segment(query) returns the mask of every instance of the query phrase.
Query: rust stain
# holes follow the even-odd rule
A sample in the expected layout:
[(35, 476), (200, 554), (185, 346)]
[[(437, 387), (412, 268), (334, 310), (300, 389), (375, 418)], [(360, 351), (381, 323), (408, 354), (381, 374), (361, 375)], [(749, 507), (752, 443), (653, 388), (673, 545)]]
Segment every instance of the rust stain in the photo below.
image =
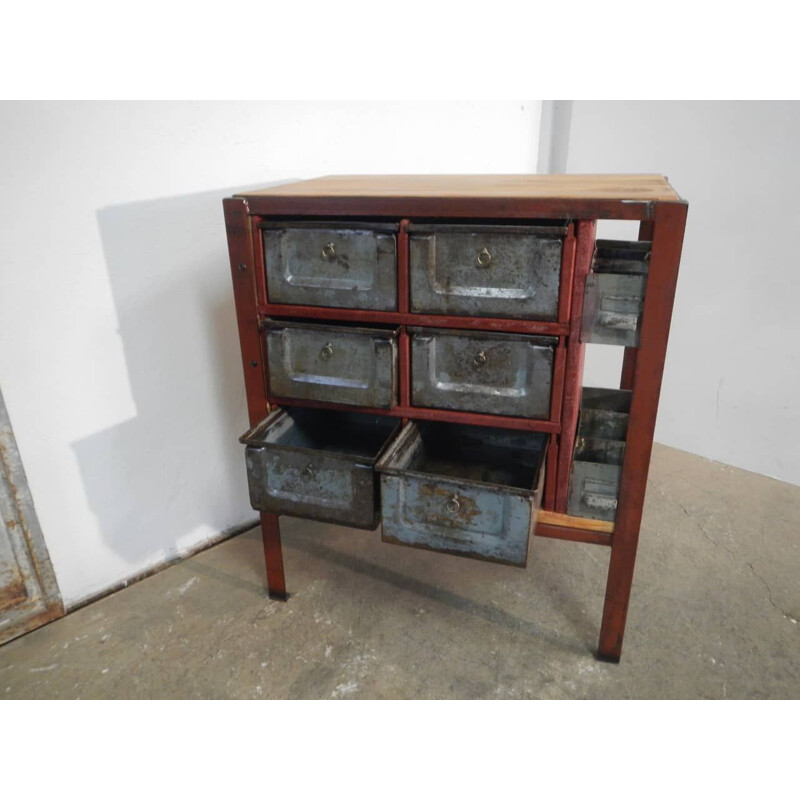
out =
[[(420, 487), (419, 492), (421, 497), (435, 500), (441, 503), (441, 512), (434, 508), (428, 510), (432, 518), (439, 522), (451, 523), (455, 520), (463, 521), (468, 520), (470, 521), (481, 514), (480, 510), (474, 499), (434, 483), (423, 483)], [(455, 497), (459, 504), (458, 510), (454, 511), (445, 510), (445, 503)]]

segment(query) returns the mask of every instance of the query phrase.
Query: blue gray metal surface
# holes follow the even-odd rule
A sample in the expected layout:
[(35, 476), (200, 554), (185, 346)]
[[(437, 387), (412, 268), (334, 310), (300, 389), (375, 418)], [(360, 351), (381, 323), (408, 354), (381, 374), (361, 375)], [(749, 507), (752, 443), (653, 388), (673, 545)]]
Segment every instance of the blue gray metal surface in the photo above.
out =
[(63, 615), (64, 609), (48, 552), (38, 520), (17, 446), (3, 399), (0, 392), (0, 644)]
[(244, 445), (251, 504), (254, 509), (336, 523), (373, 530), (380, 520), (378, 477), (373, 468), (376, 461), (401, 424), (398, 420), (382, 416), (355, 413), (296, 408), (287, 410), (279, 409), (241, 437)]
[(269, 391), (275, 396), (346, 404), (377, 408), (392, 408), (397, 402), (396, 372), (397, 350), (397, 331), (377, 328), (367, 328), (276, 321), (268, 320), (265, 325), (269, 374)]
[(410, 225), (410, 307), (413, 312), (455, 315), (553, 320), (557, 319), (562, 247), (567, 224), (554, 223), (541, 226), (437, 225)]
[(389, 542), (519, 566), (526, 565), (530, 538), (539, 508), (544, 475), (543, 464), (547, 437), (543, 434), (442, 423), (413, 422), (407, 424), (375, 467), (381, 473), (381, 500), (383, 512), (382, 540)]
[(585, 290), (581, 339), (586, 342), (636, 347), (638, 343), (651, 246), (651, 242), (630, 242), (607, 240), (598, 240), (591, 270), (587, 278)]
[(267, 281), (268, 299), (273, 303), (379, 310), (397, 310), (396, 246), (396, 224), (379, 224), (305, 223), (294, 221), (286, 223), (268, 222), (262, 224)]
[(424, 328), (409, 328), (411, 340), (412, 405), (542, 419), (549, 418), (555, 338)]
[(582, 394), (579, 425), (570, 480), (567, 512), (572, 515), (610, 521), (614, 520), (616, 513), (622, 464), (624, 456), (631, 395), (630, 391), (584, 387)]

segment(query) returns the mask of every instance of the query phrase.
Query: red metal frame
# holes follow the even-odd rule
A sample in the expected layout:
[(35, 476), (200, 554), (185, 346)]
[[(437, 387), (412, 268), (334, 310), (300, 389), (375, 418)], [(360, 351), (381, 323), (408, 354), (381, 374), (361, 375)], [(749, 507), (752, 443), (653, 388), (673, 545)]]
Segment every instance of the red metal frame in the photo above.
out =
[[(266, 370), (257, 305), (257, 299), (264, 282), (263, 251), (254, 240), (255, 231), (246, 201), (239, 198), (228, 198), (223, 203), (229, 249), (231, 270), (245, 382), (249, 422), (252, 427), (270, 411), (266, 395)], [(287, 599), (278, 515), (261, 513), (262, 536), (269, 595), (276, 599)]]
[[(358, 410), (372, 414), (399, 417), (415, 420), (428, 420), (468, 424), (509, 429), (555, 433), (559, 431), (560, 423), (552, 421), (469, 412), (444, 410), (400, 404), (390, 409), (359, 406)], [(269, 403), (273, 405), (353, 411), (353, 405), (287, 398), (269, 395)], [(399, 364), (400, 375), (399, 386), (402, 392), (403, 385), (408, 386), (408, 378), (403, 377), (404, 370), (408, 370), (409, 362), (407, 358)]]
[(567, 343), (566, 370), (561, 420), (562, 426), (559, 448), (559, 460), (557, 474), (557, 486), (555, 500), (555, 510), (561, 513), (566, 513), (569, 477), (575, 440), (580, 399), (585, 347), (580, 340), (584, 294), (586, 279), (589, 272), (594, 249), (596, 225), (594, 221), (580, 221), (577, 225), (577, 242), (575, 264), (572, 276), (569, 337)]
[(264, 316), (280, 318), (311, 318), (321, 321), (348, 321), (372, 324), (401, 325), (479, 330), (537, 335), (559, 336), (568, 333), (568, 325), (564, 323), (483, 317), (460, 317), (402, 312), (367, 310), (265, 303), (258, 306), (259, 313)]
[(631, 405), (614, 532), (598, 651), (599, 657), (616, 662), (620, 658), (631, 588), (660, 392), (687, 212), (687, 205), (678, 203), (657, 205), (652, 232), (652, 247), (637, 356), (633, 375)]
[[(610, 546), (611, 556), (597, 657), (619, 661), (630, 594), (652, 442), (687, 209), (685, 202), (573, 199), (539, 200), (485, 198), (309, 197), (252, 196), (225, 199), (224, 206), (249, 418), (252, 425), (265, 416), (271, 404), (348, 409), (352, 406), (269, 397), (265, 356), (266, 340), (258, 331), (262, 319), (269, 317), (390, 324), (398, 328), (398, 405), (391, 409), (361, 409), (395, 417), (458, 422), (549, 433), (543, 506), (550, 513), (536, 525), (535, 535)], [(616, 523), (612, 526), (564, 516), (582, 382), (584, 346), (580, 342), (583, 295), (593, 253), (597, 218), (640, 220), (640, 238), (653, 242), (639, 347), (625, 349), (620, 385), (633, 391)], [(571, 218), (564, 242), (557, 321), (552, 322), (509, 319), (412, 314), (409, 309), (409, 260), (407, 224), (413, 219), (446, 217), (480, 219)], [(276, 304), (269, 303), (260, 224), (264, 217), (346, 216), (397, 219), (398, 310), (389, 312)], [(410, 400), (411, 370), (407, 325), (556, 336), (550, 419), (538, 420), (413, 407)], [(261, 519), (269, 596), (287, 598), (278, 516), (262, 512)]]

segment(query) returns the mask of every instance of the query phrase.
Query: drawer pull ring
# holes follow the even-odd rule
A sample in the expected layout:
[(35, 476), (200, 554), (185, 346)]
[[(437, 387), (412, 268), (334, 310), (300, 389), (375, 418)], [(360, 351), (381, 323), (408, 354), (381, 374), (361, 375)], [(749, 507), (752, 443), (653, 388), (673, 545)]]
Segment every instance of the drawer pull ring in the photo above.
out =
[(483, 248), (477, 255), (477, 262), (480, 267), (488, 267), (492, 261), (492, 257), (490, 253), (487, 248)]
[(323, 259), (329, 260), (335, 257), (335, 247), (333, 242), (329, 242), (322, 248), (321, 253)]
[(446, 505), (447, 510), (452, 514), (456, 514), (460, 509), (460, 503), (456, 494), (447, 500)]
[(479, 367), (486, 363), (487, 359), (486, 353), (484, 351), (480, 351), (473, 357), (473, 364), (475, 367)]
[(314, 472), (312, 464), (308, 463), (305, 467), (302, 472), (302, 476), (305, 478), (310, 479), (314, 477)]
[(320, 358), (323, 360), (330, 360), (334, 353), (332, 345), (327, 342), (320, 352)]

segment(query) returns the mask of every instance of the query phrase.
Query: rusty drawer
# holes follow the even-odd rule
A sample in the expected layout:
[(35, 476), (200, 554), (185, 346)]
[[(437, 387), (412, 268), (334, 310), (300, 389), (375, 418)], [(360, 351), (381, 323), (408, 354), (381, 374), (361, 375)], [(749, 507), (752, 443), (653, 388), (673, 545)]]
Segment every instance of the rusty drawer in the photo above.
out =
[(413, 312), (456, 315), (557, 320), (563, 238), (567, 230), (566, 224), (551, 223), (542, 226), (498, 225), (410, 225), (410, 307)]
[(570, 515), (610, 521), (615, 519), (618, 500), (621, 471), (625, 450), (631, 395), (631, 391), (585, 387), (582, 393), (578, 432), (571, 470), (567, 510)]
[(262, 223), (268, 296), (271, 303), (381, 310), (397, 310), (396, 224), (371, 223), (301, 222), (268, 222)]
[(609, 240), (597, 240), (591, 272), (587, 277), (585, 289), (581, 339), (586, 342), (634, 347), (638, 345), (641, 319), (649, 265), (651, 242), (632, 242)]
[(418, 406), (532, 418), (549, 418), (554, 349), (557, 339), (546, 337), (423, 328), (409, 328), (411, 339), (412, 404)]
[(274, 396), (380, 408), (392, 408), (397, 402), (396, 370), (397, 354), (397, 330), (268, 320), (265, 324), (269, 378), (269, 393)]
[(400, 421), (383, 416), (346, 412), (296, 408), (279, 409), (241, 437), (244, 444), (251, 504), (254, 509), (365, 528), (374, 529), (380, 520), (378, 477), (372, 467), (400, 426)]
[(547, 439), (545, 434), (444, 423), (419, 422), (407, 424), (375, 467), (380, 474), (383, 521), (382, 534), (383, 541), (519, 566), (526, 565), (530, 537), (538, 514), (544, 475), (543, 465)]

